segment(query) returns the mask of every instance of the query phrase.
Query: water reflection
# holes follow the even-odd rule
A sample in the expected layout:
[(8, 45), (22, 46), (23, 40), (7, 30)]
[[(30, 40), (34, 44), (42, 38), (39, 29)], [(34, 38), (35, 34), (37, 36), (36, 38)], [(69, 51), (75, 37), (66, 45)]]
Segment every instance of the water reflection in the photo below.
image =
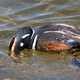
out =
[[(78, 56), (77, 58), (79, 59), (73, 58), (73, 56), (72, 55), (68, 55), (69, 53), (68, 51), (65, 55), (64, 53), (58, 54), (57, 55), (52, 53), (41, 52), (37, 51), (32, 51), (26, 50), (22, 52), (21, 61), (23, 63), (14, 63), (12, 59), (8, 56), (9, 51), (8, 50), (8, 46), (10, 38), (11, 38), (15, 31), (18, 27), (22, 27), (27, 25), (32, 26), (34, 27), (39, 26), (46, 24), (53, 23), (67, 23), (76, 27), (79, 27), (80, 25), (80, 0), (60, 0), (23, 0), (0, 0), (0, 79), (3, 80), (7, 80), (5, 79), (12, 80), (48, 80), (48, 79), (51, 80), (79, 80), (80, 76), (80, 72), (79, 68), (76, 68), (76, 69), (69, 66), (70, 65), (78, 65), (80, 68), (80, 61)], [(23, 53), (27, 54), (28, 55), (23, 55)]]

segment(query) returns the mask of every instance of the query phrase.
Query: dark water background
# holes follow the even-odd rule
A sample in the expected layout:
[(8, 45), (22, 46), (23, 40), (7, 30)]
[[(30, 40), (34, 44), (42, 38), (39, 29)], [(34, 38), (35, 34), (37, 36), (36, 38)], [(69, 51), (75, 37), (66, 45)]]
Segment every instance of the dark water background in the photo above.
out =
[(12, 35), (13, 35), (15, 30), (20, 27), (27, 26), (31, 26), (35, 27), (36, 26), (40, 26), (44, 24), (55, 23), (66, 23), (72, 25), (76, 27), (80, 27), (80, 0), (0, 0), (0, 80), (80, 80), (80, 69), (76, 66), (72, 65), (71, 63), (73, 56), (68, 54), (70, 53), (68, 52), (61, 52), (60, 54), (50, 53), (41, 52), (35, 51), (30, 51), (26, 50), (22, 53), (29, 54), (22, 58), (22, 63), (17, 63), (13, 62), (13, 61), (8, 55), (9, 51), (8, 50), (8, 44)]

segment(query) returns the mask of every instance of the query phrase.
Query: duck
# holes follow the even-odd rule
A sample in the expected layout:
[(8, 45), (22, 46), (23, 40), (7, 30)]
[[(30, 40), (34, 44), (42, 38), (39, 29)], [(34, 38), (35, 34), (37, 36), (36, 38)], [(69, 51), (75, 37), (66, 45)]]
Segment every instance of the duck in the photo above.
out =
[(76, 50), (78, 48), (79, 50), (80, 46), (80, 31), (77, 27), (70, 25), (61, 23), (58, 23), (54, 24), (49, 24), (41, 26), (34, 27), (28, 26), (17, 29), (17, 30), (10, 40), (9, 43), (10, 56), (13, 58), (19, 56), (21, 51), (25, 49), (29, 49), (43, 51), (48, 51), (46, 52), (51, 51), (56, 51), (58, 52), (66, 50)]

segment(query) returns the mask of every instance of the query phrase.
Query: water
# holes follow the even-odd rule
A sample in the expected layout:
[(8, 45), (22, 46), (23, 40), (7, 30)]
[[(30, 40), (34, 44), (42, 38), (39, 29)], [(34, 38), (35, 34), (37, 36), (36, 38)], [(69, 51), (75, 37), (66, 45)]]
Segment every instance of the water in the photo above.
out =
[[(21, 53), (23, 53), (28, 54), (21, 58), (21, 63), (16, 63), (8, 56), (9, 50), (8, 51), (8, 46), (10, 39), (14, 33), (17, 28), (22, 27), (27, 25), (28, 26), (33, 26), (33, 27), (51, 23), (66, 23), (72, 25), (76, 27), (79, 27), (80, 25), (80, 0), (0, 0), (0, 80), (79, 80), (80, 78), (80, 71), (79, 67), (72, 63), (73, 56), (68, 54), (70, 53), (68, 52), (58, 54), (52, 53), (48, 53), (36, 51), (30, 51), (26, 50)], [(79, 56), (78, 55), (77, 59), (78, 57), (78, 61), (79, 60)], [(78, 64), (77, 62), (76, 64)]]

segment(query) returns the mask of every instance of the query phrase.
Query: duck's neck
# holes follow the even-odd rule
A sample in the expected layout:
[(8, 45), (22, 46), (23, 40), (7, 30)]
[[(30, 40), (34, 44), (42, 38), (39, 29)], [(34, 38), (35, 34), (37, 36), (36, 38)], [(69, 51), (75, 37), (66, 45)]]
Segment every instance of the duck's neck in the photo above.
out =
[(30, 48), (31, 49), (35, 50), (37, 45), (38, 35), (37, 31), (38, 33), (38, 29), (34, 28), (31, 30), (33, 31), (30, 41), (30, 46), (29, 44)]

